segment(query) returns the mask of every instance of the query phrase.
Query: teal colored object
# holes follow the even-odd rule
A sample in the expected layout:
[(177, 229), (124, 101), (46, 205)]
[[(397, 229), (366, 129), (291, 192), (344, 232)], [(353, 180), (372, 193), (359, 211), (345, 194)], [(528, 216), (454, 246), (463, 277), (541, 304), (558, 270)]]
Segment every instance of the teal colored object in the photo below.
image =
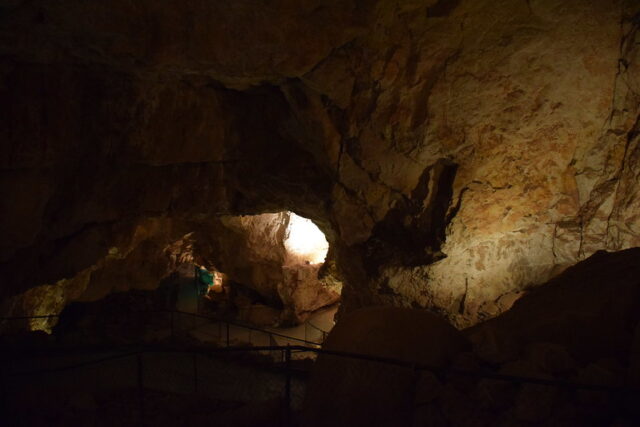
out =
[(200, 268), (198, 274), (199, 272), (199, 280), (204, 284), (209, 285), (213, 285), (213, 274), (209, 272), (205, 269)]
[(204, 295), (207, 293), (208, 287), (213, 285), (214, 275), (205, 269), (200, 267), (196, 267), (196, 283), (197, 291), (199, 295)]

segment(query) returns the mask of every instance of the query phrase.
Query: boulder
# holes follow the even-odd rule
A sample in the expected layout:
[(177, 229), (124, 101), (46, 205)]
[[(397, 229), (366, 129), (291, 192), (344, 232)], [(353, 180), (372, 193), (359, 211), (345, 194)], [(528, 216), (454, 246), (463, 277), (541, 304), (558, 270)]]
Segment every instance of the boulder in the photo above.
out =
[[(570, 268), (544, 285), (535, 289), (515, 303), (512, 309), (495, 318), (464, 331), (473, 343), (475, 352), (487, 361), (502, 362), (520, 357), (528, 345), (535, 343), (547, 343), (563, 347), (571, 357), (580, 362), (594, 361), (602, 357), (615, 357), (627, 363), (636, 326), (640, 318), (640, 247), (613, 253), (599, 252), (582, 262)], [(559, 370), (565, 362), (557, 360)]]
[[(416, 395), (434, 399), (440, 387), (439, 382), (428, 374), (423, 376), (409, 366), (399, 366), (378, 362), (325, 354), (321, 354), (315, 364), (305, 398), (302, 417), (304, 426), (405, 425), (412, 416)], [(323, 348), (327, 350), (388, 358), (409, 364), (419, 363), (442, 367), (447, 365), (460, 352), (466, 349), (468, 344), (463, 335), (445, 321), (428, 312), (414, 309), (381, 307), (369, 307), (352, 312), (341, 319), (328, 336)]]

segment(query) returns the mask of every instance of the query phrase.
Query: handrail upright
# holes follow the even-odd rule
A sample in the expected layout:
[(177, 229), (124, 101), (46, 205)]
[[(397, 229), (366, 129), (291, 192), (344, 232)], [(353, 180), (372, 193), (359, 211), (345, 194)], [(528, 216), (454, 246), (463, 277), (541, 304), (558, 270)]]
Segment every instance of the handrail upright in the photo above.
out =
[(226, 325), (226, 347), (229, 347), (230, 345), (230, 333), (229, 328), (230, 330), (230, 323), (225, 321)]
[(144, 425), (144, 393), (143, 372), (142, 355), (139, 351), (136, 356), (137, 366), (137, 376), (138, 394), (139, 412), (140, 420), (139, 425)]
[(291, 425), (291, 347), (288, 343), (284, 352), (285, 360), (285, 385), (284, 408), (284, 419), (286, 427)]

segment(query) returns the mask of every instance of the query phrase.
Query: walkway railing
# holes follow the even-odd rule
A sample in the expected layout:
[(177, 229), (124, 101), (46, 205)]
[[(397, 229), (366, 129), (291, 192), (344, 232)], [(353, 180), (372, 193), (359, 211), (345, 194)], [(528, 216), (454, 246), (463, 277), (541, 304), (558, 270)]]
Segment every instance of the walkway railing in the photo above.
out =
[[(217, 336), (223, 338), (224, 347), (213, 348), (209, 347), (197, 347), (187, 350), (191, 352), (197, 351), (201, 353), (242, 352), (279, 351), (283, 354), (281, 360), (285, 362), (292, 352), (308, 352), (331, 355), (346, 358), (357, 359), (410, 368), (416, 371), (427, 370), (439, 376), (454, 375), (497, 380), (572, 388), (596, 391), (618, 392), (622, 391), (636, 393), (640, 392), (639, 388), (619, 387), (600, 385), (591, 385), (568, 381), (525, 377), (499, 374), (488, 372), (469, 371), (450, 368), (445, 368), (421, 363), (407, 362), (392, 358), (330, 350), (321, 348), (322, 342), (318, 342), (290, 336), (273, 331), (229, 320), (176, 310), (152, 310), (135, 312), (133, 313), (147, 315), (163, 313), (169, 313), (171, 317), (171, 332), (172, 336), (187, 330), (178, 328), (175, 319), (176, 315), (183, 315), (198, 319), (203, 319), (224, 325), (224, 332), (220, 332)], [(299, 342), (306, 345), (281, 345), (273, 344), (258, 346), (232, 346), (232, 341), (230, 337), (230, 330), (231, 326), (245, 329), (250, 332), (257, 332), (269, 335), (271, 344), (275, 341), (273, 337)], [(34, 319), (60, 317), (59, 313), (48, 315), (0, 317), (2, 321)], [(171, 345), (155, 344), (135, 344), (145, 349), (141, 351), (160, 351), (166, 351)], [(327, 332), (309, 323), (309, 325), (322, 333), (323, 339), (327, 336)], [(252, 344), (251, 338), (245, 344)], [(179, 351), (187, 351), (183, 349)]]
[(307, 321), (304, 323), (305, 327), (305, 340), (307, 337), (307, 328), (309, 327), (313, 330), (317, 331), (321, 333), (322, 338), (321, 342), (325, 342), (328, 332), (316, 326), (310, 321)]
[[(136, 316), (141, 315), (147, 318), (154, 318), (165, 313), (170, 316), (168, 330), (171, 337), (176, 337), (190, 332), (206, 336), (211, 339), (215, 339), (216, 343), (229, 347), (235, 342), (240, 342), (254, 346), (277, 346), (279, 340), (286, 344), (298, 344), (319, 347), (329, 333), (307, 322), (304, 323), (304, 338), (294, 337), (269, 329), (262, 328), (228, 319), (175, 310), (162, 310), (135, 311), (123, 312), (123, 316), (129, 315)], [(47, 315), (1, 317), (0, 321), (11, 321), (56, 318), (60, 318), (62, 314), (51, 314)], [(306, 331), (309, 327), (320, 335), (318, 340), (308, 339), (310, 334)], [(192, 322), (184, 322), (185, 318), (191, 318)]]
[[(6, 364), (3, 368), (3, 376), (5, 380), (30, 376), (42, 376), (106, 363), (115, 360), (135, 357), (136, 367), (135, 379), (138, 392), (138, 401), (140, 417), (144, 419), (144, 399), (146, 388), (145, 378), (149, 378), (145, 355), (156, 353), (174, 353), (191, 355), (192, 371), (192, 390), (195, 394), (204, 390), (200, 375), (203, 361), (213, 361), (202, 357), (226, 353), (281, 352), (281, 360), (269, 366), (261, 365), (257, 362), (254, 366), (266, 369), (284, 377), (281, 393), (282, 403), (282, 425), (288, 426), (291, 422), (292, 400), (292, 380), (302, 372), (293, 368), (292, 364), (293, 354), (300, 352), (309, 352), (347, 359), (378, 363), (384, 366), (393, 366), (405, 369), (413, 376), (413, 384), (417, 384), (422, 371), (429, 371), (441, 379), (449, 379), (457, 376), (478, 379), (489, 379), (507, 382), (518, 385), (525, 384), (533, 384), (560, 388), (572, 391), (587, 391), (607, 393), (616, 396), (640, 394), (640, 389), (631, 387), (581, 383), (571, 381), (518, 376), (475, 370), (465, 370), (438, 366), (372, 355), (330, 350), (308, 346), (290, 346), (232, 347), (206, 348), (198, 346), (148, 344), (131, 348), (113, 348), (110, 352), (116, 351), (120, 353), (92, 360), (54, 368), (15, 372), (6, 372)], [(422, 404), (415, 401), (415, 387), (407, 391), (407, 399), (411, 399), (413, 410)], [(60, 351), (77, 356), (77, 349), (62, 349)], [(10, 351), (5, 357), (12, 355)]]
[[(246, 330), (270, 335), (272, 337), (277, 337), (285, 340), (292, 341), (302, 344), (318, 346), (322, 344), (328, 333), (328, 332), (313, 326), (313, 327), (322, 334), (322, 340), (318, 341), (307, 340), (306, 325), (305, 328), (305, 338), (299, 338), (280, 333), (270, 329), (266, 329), (230, 320), (217, 317), (212, 317), (194, 313), (185, 312), (177, 310), (171, 310), (172, 316), (181, 315), (199, 319), (203, 319), (224, 325), (225, 329), (224, 335), (218, 334), (218, 336), (224, 336), (226, 345), (228, 348), (230, 341), (230, 327), (236, 327)], [(249, 335), (248, 343), (254, 343), (251, 339), (251, 335)]]

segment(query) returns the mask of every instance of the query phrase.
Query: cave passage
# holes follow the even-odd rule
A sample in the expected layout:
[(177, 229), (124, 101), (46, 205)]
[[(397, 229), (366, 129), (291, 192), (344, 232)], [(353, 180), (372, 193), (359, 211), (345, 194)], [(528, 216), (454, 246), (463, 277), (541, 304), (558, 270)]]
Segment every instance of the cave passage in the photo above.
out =
[(310, 220), (302, 217), (290, 212), (289, 223), (287, 227), (286, 236), (284, 243), (287, 250), (290, 254), (298, 256), (311, 264), (320, 264), (324, 262), (328, 252), (329, 245), (325, 236), (319, 228)]
[(255, 215), (225, 216), (216, 219), (216, 225), (207, 236), (199, 237), (210, 241), (197, 246), (193, 259), (197, 262), (194, 276), (200, 287), (197, 308), (199, 312), (234, 318), (260, 326), (293, 326), (303, 323), (318, 310), (339, 302), (342, 284), (334, 264), (329, 256), (329, 244), (324, 234), (313, 221), (288, 211)]
[[(19, 321), (3, 322), (1, 330), (41, 330), (50, 334), (58, 321), (57, 316), (73, 304), (72, 312), (91, 313), (92, 318), (105, 311), (121, 313), (145, 310), (149, 307), (236, 320), (262, 327), (296, 327), (330, 308), (334, 313), (341, 294), (342, 283), (329, 250), (329, 244), (324, 234), (311, 220), (287, 211), (254, 215), (220, 216), (195, 224), (187, 224), (178, 234), (155, 233), (141, 241), (122, 258), (118, 254), (124, 250), (112, 250), (104, 261), (73, 277), (54, 284), (36, 287), (14, 298), (10, 314), (24, 319)], [(325, 331), (333, 327), (333, 318), (325, 313), (320, 323)], [(170, 229), (168, 224), (160, 223), (154, 226), (157, 231)], [(28, 318), (35, 315), (55, 317)]]
[[(207, 232), (192, 235), (197, 243), (190, 247), (193, 251), (175, 271), (161, 283), (159, 290), (167, 304), (167, 309), (271, 329), (301, 340), (322, 339), (334, 325), (333, 318), (338, 306), (342, 285), (329, 254), (329, 244), (324, 234), (311, 220), (287, 211), (255, 215), (227, 216), (214, 219), (215, 226)], [(205, 342), (216, 334), (215, 325), (204, 322), (191, 330)], [(230, 341), (247, 342), (246, 331), (231, 329)]]

